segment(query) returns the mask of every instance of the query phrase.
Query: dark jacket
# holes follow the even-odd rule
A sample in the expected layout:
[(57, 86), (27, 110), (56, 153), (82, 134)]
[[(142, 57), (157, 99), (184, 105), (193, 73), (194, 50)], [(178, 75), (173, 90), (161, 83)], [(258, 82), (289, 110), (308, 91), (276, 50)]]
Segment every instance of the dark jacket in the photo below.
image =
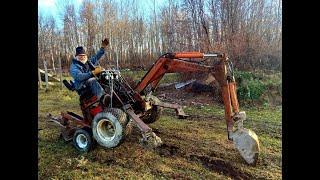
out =
[[(75, 89), (78, 90), (84, 85), (85, 81), (92, 77), (93, 77), (93, 75), (90, 68), (89, 67), (88, 62), (87, 62), (84, 64), (77, 60), (78, 59), (73, 58), (72, 61), (72, 63), (70, 67), (70, 73), (74, 80)], [(95, 56), (94, 56), (87, 60), (89, 61), (94, 65), (98, 65), (99, 60), (105, 52), (104, 48), (100, 48), (100, 49)]]

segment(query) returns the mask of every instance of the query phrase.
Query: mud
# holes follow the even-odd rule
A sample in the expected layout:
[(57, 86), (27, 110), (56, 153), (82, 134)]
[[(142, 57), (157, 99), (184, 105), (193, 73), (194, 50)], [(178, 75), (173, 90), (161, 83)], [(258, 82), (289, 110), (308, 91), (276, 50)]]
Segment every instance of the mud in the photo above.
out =
[[(221, 104), (223, 102), (221, 101), (216, 99), (220, 97), (221, 96), (217, 96), (210, 92), (203, 92), (199, 94), (200, 93), (187, 92), (184, 90), (176, 90), (164, 89), (160, 89), (162, 90), (158, 90), (155, 92), (155, 96), (156, 96), (162, 101), (170, 103), (176, 103), (183, 106), (192, 106), (211, 105), (217, 103)], [(196, 99), (193, 97), (197, 97)]]
[(222, 155), (216, 152), (212, 152), (208, 155), (201, 155), (193, 154), (185, 155), (185, 154), (181, 152), (180, 148), (176, 146), (167, 144), (164, 144), (154, 150), (161, 156), (169, 157), (173, 157), (173, 156), (185, 158), (189, 161), (194, 161), (199, 162), (206, 168), (210, 170), (214, 171), (218, 173), (221, 173), (232, 178), (233, 179), (252, 179), (254, 178), (251, 174), (244, 172), (236, 167), (234, 166), (230, 163), (221, 159)]
[(175, 155), (181, 156), (181, 153), (179, 151), (179, 147), (173, 145), (169, 145), (164, 143), (165, 144), (163, 144), (155, 149), (155, 152), (162, 156), (168, 157), (177, 156)]
[[(215, 120), (225, 120), (223, 119), (225, 118), (214, 115), (203, 115), (187, 114), (189, 115), (185, 120), (198, 121), (202, 121)], [(163, 111), (162, 114), (165, 115), (169, 116), (176, 117), (176, 113), (174, 112)], [(184, 119), (178, 119), (180, 120), (184, 120)]]
[(215, 159), (211, 158), (208, 156), (199, 155), (191, 154), (193, 155), (189, 155), (188, 159), (192, 161), (202, 162), (203, 166), (210, 170), (221, 173), (232, 178), (233, 179), (250, 179), (254, 178), (250, 174), (243, 172), (237, 168), (230, 164), (230, 163), (220, 159)]
[(154, 128), (152, 130), (156, 135), (163, 134), (158, 130), (160, 129)]
[(108, 166), (116, 164), (116, 160), (112, 158), (106, 158), (95, 156), (92, 158), (92, 161), (101, 163), (102, 164), (108, 165)]

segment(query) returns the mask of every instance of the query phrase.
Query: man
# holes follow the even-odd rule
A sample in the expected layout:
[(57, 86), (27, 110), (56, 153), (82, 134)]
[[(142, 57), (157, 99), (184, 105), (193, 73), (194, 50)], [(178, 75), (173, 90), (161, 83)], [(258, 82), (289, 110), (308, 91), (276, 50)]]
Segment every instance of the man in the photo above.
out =
[[(101, 73), (102, 69), (100, 66), (97, 66), (100, 59), (105, 52), (106, 49), (109, 44), (109, 40), (107, 38), (102, 41), (101, 46), (101, 47), (95, 56), (91, 57), (88, 61), (88, 58), (84, 49), (82, 46), (77, 47), (76, 49), (76, 53), (75, 58), (72, 59), (72, 63), (70, 67), (70, 73), (74, 80), (74, 84), (75, 88), (79, 94), (80, 96), (85, 90), (89, 90), (94, 95), (96, 95), (101, 102), (105, 102), (104, 98), (105, 93), (103, 89), (95, 77), (100, 73)], [(97, 67), (93, 70), (90, 69), (89, 63)]]

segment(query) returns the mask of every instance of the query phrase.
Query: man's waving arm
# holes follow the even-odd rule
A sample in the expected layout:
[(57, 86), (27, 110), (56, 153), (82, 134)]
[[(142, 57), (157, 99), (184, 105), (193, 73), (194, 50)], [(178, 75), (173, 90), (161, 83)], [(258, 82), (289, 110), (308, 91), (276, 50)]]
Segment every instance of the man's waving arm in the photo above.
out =
[(97, 64), (99, 60), (105, 52), (105, 51), (109, 44), (109, 40), (110, 39), (106, 38), (101, 42), (101, 47), (97, 53), (96, 55), (89, 59), (92, 63), (92, 64), (97, 65)]

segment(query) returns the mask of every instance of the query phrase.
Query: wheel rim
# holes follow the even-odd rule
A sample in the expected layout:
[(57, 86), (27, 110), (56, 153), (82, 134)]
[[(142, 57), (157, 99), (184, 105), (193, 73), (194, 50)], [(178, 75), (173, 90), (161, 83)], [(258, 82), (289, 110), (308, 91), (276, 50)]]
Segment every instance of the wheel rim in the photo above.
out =
[(79, 134), (76, 138), (76, 141), (79, 147), (82, 149), (86, 147), (87, 147), (88, 143), (88, 141), (87, 137), (83, 134)]
[(115, 126), (110, 120), (106, 119), (103, 119), (99, 121), (97, 125), (97, 132), (98, 136), (102, 139), (105, 139), (107, 141), (111, 141), (115, 136)]

